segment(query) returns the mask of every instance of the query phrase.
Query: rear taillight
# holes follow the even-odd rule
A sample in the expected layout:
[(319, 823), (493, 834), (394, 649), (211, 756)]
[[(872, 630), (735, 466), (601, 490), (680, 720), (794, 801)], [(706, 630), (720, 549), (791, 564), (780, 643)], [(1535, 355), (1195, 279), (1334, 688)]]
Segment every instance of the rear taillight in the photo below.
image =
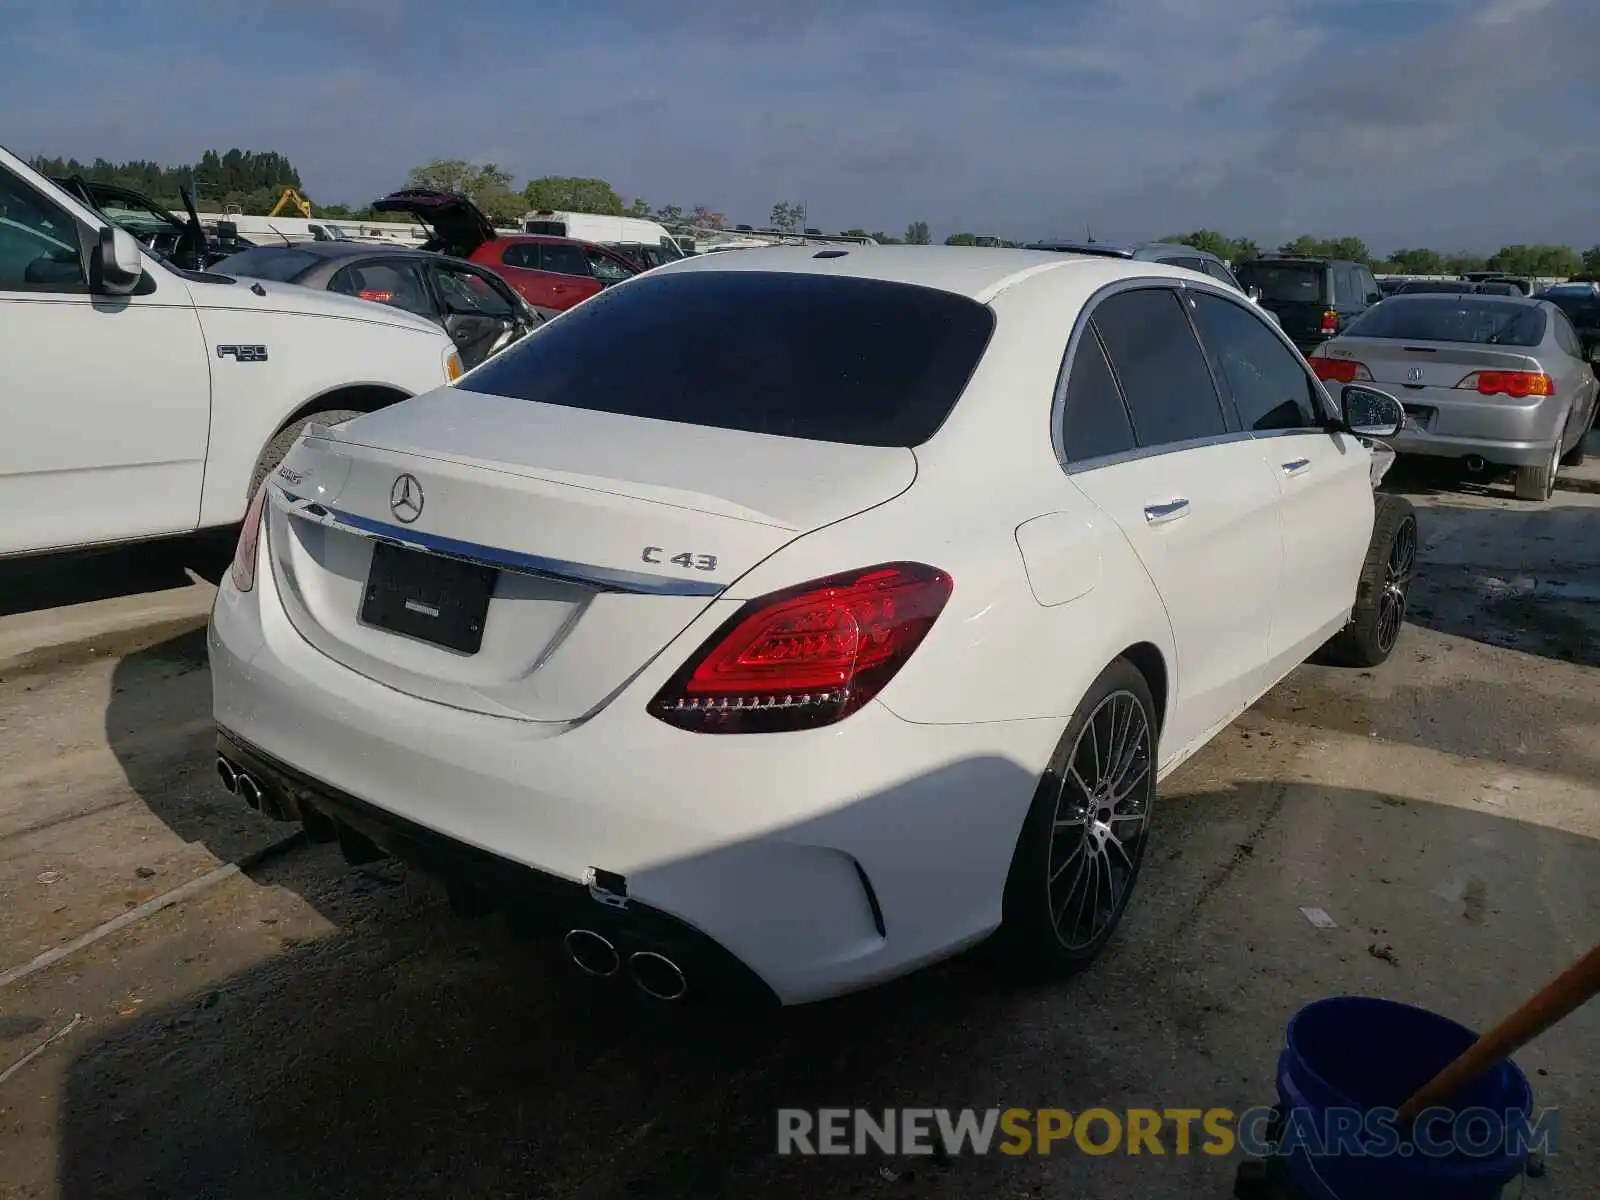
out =
[(919, 646), (952, 594), (953, 580), (942, 571), (916, 563), (893, 563), (866, 568), (818, 580), (750, 601), (712, 636), (650, 703), (650, 713), (681, 729), (707, 733), (755, 733), (790, 731), (832, 724), (854, 713), (882, 690)]
[(264, 507), (267, 495), (268, 482), (263, 481), (251, 501), (242, 525), (231, 569), (233, 583), (240, 592), (250, 592), (255, 584), (258, 547), (262, 525)]
[(1329, 309), (1322, 312), (1320, 331), (1326, 335), (1332, 335), (1338, 332), (1338, 313), (1334, 310)]
[(1483, 395), (1505, 395), (1515, 398), (1554, 395), (1552, 378), (1542, 372), (1496, 371), (1482, 371), (1469, 374), (1456, 385), (1457, 389), (1475, 390)]
[(1346, 383), (1372, 381), (1373, 377), (1366, 365), (1358, 361), (1345, 359), (1334, 359), (1314, 354), (1307, 359), (1319, 379), (1328, 382)]

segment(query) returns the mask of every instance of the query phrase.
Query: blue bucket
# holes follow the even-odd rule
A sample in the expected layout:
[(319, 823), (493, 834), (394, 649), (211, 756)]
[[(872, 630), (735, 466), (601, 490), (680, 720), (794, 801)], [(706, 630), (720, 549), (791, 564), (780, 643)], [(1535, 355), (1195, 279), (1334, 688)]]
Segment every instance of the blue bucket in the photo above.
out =
[[(1335, 1109), (1359, 1112), (1363, 1123), (1372, 1109), (1397, 1107), (1478, 1039), (1476, 1034), (1458, 1023), (1419, 1008), (1382, 999), (1350, 996), (1324, 999), (1307, 1006), (1291, 1019), (1277, 1071), (1277, 1090), (1289, 1143), (1285, 1156), (1290, 1177), (1310, 1200), (1493, 1200), (1524, 1169), (1528, 1150), (1513, 1137), (1475, 1154), (1459, 1147), (1444, 1155), (1425, 1155), (1405, 1133), (1383, 1148), (1380, 1131), (1364, 1124), (1361, 1133), (1327, 1133), (1342, 1118), (1329, 1115)], [(1526, 1075), (1509, 1060), (1474, 1081), (1449, 1104), (1456, 1113), (1485, 1108), (1501, 1120), (1518, 1113), (1525, 1123), (1532, 1114), (1532, 1090)], [(1463, 1126), (1465, 1146), (1475, 1148), (1487, 1140), (1482, 1122)], [(1448, 1121), (1425, 1126), (1431, 1139), (1439, 1143), (1452, 1137)]]

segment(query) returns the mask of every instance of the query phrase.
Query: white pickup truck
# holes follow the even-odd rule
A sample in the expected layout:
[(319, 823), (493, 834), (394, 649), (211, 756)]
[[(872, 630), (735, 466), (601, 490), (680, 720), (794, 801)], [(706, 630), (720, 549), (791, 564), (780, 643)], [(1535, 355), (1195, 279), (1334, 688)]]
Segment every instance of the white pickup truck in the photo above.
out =
[(437, 325), (390, 306), (297, 287), (188, 271), (140, 245), (134, 237), (0, 147), (0, 557), (149, 539), (235, 524), (242, 518), (257, 482), (275, 465), (308, 422), (332, 424), (432, 389), (459, 376), (462, 367), (451, 341)]

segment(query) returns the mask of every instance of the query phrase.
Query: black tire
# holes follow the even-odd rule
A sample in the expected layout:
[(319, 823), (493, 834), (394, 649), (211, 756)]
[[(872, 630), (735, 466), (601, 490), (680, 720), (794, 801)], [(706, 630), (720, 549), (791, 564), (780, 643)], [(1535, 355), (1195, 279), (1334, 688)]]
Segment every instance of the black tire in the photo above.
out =
[(1559, 435), (1546, 462), (1540, 466), (1521, 466), (1516, 469), (1514, 477), (1514, 495), (1519, 500), (1541, 503), (1548, 501), (1554, 492), (1558, 468), (1561, 462), (1560, 439)]
[(253, 497), (265, 477), (279, 465), (307, 425), (314, 423), (329, 425), (345, 421), (363, 414), (354, 410), (326, 410), (316, 412), (292, 422), (271, 439), (263, 450), (253, 473), (246, 496), (246, 501)]
[(1410, 583), (1414, 575), (1418, 543), (1418, 524), (1413, 504), (1402, 496), (1380, 493), (1375, 496), (1375, 520), (1368, 553), (1362, 567), (1350, 623), (1322, 647), (1315, 660), (1329, 666), (1369, 668), (1382, 664), (1392, 653), (1403, 625)]
[[(1005, 967), (1033, 979), (1060, 979), (1084, 967), (1100, 953), (1117, 927), (1136, 886), (1144, 859), (1154, 801), (1159, 718), (1144, 675), (1127, 660), (1119, 659), (1108, 666), (1087, 690), (1043, 775), (1019, 837), (1005, 887), (1002, 928), (993, 945)], [(1109, 780), (1122, 790), (1121, 796), (1103, 790)], [(1105, 772), (1097, 782), (1088, 771)], [(1093, 911), (1086, 914), (1092, 891)]]
[(1586, 431), (1575, 444), (1560, 460), (1560, 465), (1564, 467), (1578, 467), (1583, 465), (1586, 460), (1586, 441), (1588, 435)]

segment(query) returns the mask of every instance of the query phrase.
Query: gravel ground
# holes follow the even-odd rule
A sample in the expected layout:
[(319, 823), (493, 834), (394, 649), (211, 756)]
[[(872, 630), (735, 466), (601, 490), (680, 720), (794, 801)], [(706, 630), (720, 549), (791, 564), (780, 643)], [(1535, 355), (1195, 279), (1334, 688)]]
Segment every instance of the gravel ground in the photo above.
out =
[[(1143, 885), (1119, 937), (1095, 968), (1070, 983), (1029, 990), (999, 982), (972, 956), (861, 996), (765, 1017), (656, 1005), (626, 987), (579, 978), (550, 945), (516, 942), (498, 921), (455, 918), (432, 883), (389, 863), (352, 871), (325, 847), (291, 846), (22, 979), (0, 985), (0, 1071), (45, 1046), (0, 1084), (0, 1196), (69, 1198), (384, 1196), (545, 1197), (869, 1196), (1182, 1198), (1230, 1195), (1235, 1159), (1190, 1155), (909, 1158), (776, 1156), (777, 1107), (1244, 1107), (1268, 1101), (1284, 1022), (1309, 999), (1354, 990), (1421, 1003), (1483, 1028), (1600, 938), (1600, 471), (1576, 472), (1546, 507), (1410, 471), (1390, 483), (1422, 506), (1422, 560), (1410, 624), (1391, 663), (1371, 673), (1301, 668), (1166, 784)], [(214, 784), (202, 626), (210, 592), (194, 576), (173, 575), (170, 547), (145, 584), (137, 555), (97, 572), (120, 597), (87, 596), (31, 567), (24, 585), (0, 575), (0, 765), (0, 974), (184, 883), (273, 846), (287, 830), (246, 810)], [(1540, 1103), (1561, 1108), (1561, 1149), (1529, 1196), (1588, 1197), (1599, 1165), (1600, 1010), (1582, 1011), (1519, 1055)], [(1298, 909), (1322, 906), (1339, 926), (1317, 930)]]

